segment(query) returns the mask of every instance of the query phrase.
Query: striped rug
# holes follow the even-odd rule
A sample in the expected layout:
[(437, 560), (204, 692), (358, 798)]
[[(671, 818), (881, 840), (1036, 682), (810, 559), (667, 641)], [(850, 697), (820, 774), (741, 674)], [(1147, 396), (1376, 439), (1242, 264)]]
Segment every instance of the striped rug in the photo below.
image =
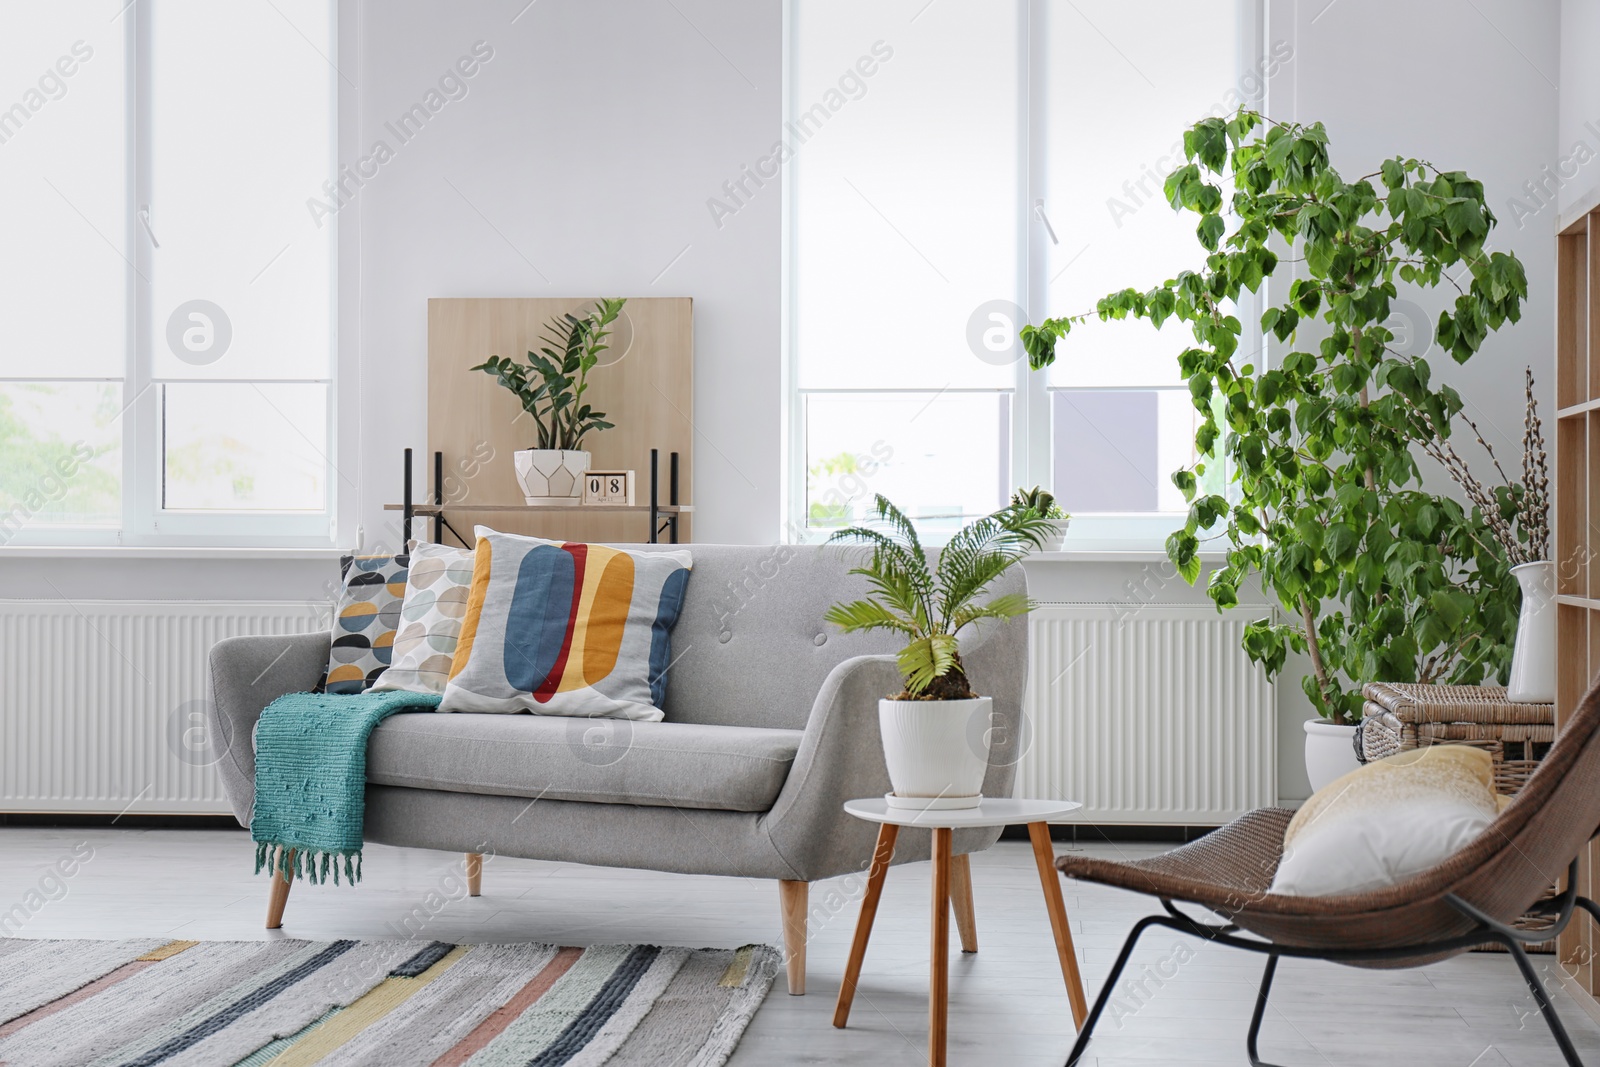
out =
[(8, 1067), (266, 1067), (308, 1067), (313, 1064), (456, 1067), (645, 1065), (715, 1067), (725, 1062), (773, 982), (781, 956), (775, 948), (759, 944), (734, 950), (698, 950), (642, 945), (599, 946), (583, 949), (534, 944), (458, 945), (409, 941), (63, 941), (0, 939), (0, 1063)]

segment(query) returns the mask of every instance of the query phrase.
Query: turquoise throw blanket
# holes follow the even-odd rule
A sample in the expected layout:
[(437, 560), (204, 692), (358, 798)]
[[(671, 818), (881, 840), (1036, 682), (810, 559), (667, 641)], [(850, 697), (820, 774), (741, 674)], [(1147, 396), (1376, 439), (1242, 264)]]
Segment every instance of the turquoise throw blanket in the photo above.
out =
[(263, 712), (256, 729), (255, 802), (251, 828), (256, 847), (255, 873), (265, 868), (279, 847), (292, 850), (291, 871), (313, 883), (326, 882), (331, 870), (337, 885), (341, 863), (350, 885), (359, 880), (363, 833), (367, 741), (373, 729), (386, 717), (406, 709), (431, 710), (439, 705), (441, 696), (400, 691), (356, 694), (292, 693), (276, 699)]

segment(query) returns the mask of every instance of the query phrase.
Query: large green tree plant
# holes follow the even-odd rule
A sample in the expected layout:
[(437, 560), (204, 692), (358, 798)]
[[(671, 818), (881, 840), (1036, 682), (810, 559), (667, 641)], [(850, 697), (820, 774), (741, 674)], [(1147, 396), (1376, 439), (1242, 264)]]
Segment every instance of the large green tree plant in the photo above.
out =
[[(1195, 439), (1198, 462), (1172, 476), (1190, 503), (1186, 522), (1167, 541), (1167, 553), (1186, 581), (1198, 581), (1202, 539), (1226, 542), (1225, 562), (1212, 571), (1207, 592), (1220, 609), (1237, 604), (1239, 587), (1256, 574), (1284, 608), (1284, 618), (1254, 621), (1245, 632), (1245, 651), (1275, 675), (1291, 650), (1308, 654), (1312, 668), (1302, 685), (1319, 713), (1335, 722), (1359, 717), (1362, 680), (1476, 682), (1508, 661), (1517, 605), (1505, 558), (1477, 510), (1423, 490), (1412, 446), (1448, 435), (1464, 404), (1453, 388), (1434, 381), (1427, 359), (1398, 350), (1387, 321), (1400, 284), (1424, 290), (1449, 285), (1456, 296), (1436, 322), (1436, 345), (1461, 363), (1477, 352), (1490, 332), (1518, 319), (1528, 284), (1516, 256), (1484, 249), (1494, 219), (1480, 183), (1464, 174), (1398, 156), (1351, 182), (1332, 167), (1324, 127), (1278, 123), (1244, 110), (1229, 119), (1206, 118), (1184, 133), (1185, 162), (1166, 179), (1165, 194), (1174, 208), (1196, 214), (1205, 263), (1142, 292), (1130, 288), (1101, 298), (1094, 313), (1101, 319), (1183, 320), (1195, 341), (1177, 357), (1200, 417)], [(1245, 292), (1261, 294), (1261, 329), (1279, 342), (1276, 359), (1240, 353), (1243, 326), (1236, 311)], [(1085, 314), (1025, 326), (1021, 337), (1034, 369), (1054, 361), (1056, 343)], [(1230, 492), (1199, 492), (1205, 471), (1227, 458)]]

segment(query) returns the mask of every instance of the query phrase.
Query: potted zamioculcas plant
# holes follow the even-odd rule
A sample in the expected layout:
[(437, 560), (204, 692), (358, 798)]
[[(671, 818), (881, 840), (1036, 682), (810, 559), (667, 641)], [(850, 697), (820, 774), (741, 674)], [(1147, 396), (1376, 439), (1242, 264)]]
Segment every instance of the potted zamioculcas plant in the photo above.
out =
[(830, 608), (824, 618), (847, 632), (888, 629), (906, 638), (896, 660), (904, 679), (904, 691), (879, 701), (880, 730), (893, 793), (887, 799), (891, 806), (925, 810), (975, 807), (979, 802), (989, 754), (989, 730), (972, 728), (975, 718), (987, 724), (992, 698), (975, 694), (960, 657), (958, 634), (981, 619), (1009, 619), (1029, 612), (1034, 604), (1023, 592), (1003, 593), (984, 600), (984, 594), (995, 581), (1032, 551), (1049, 532), (1049, 520), (1026, 509), (1006, 508), (972, 522), (951, 537), (931, 566), (911, 520), (884, 496), (877, 495), (872, 510), (873, 525), (838, 530), (828, 541), (869, 545), (871, 558), (850, 572), (867, 577), (872, 595)]
[(1047, 532), (1039, 547), (1040, 551), (1057, 551), (1061, 549), (1069, 523), (1070, 518), (1051, 493), (1036, 486), (1028, 490), (1018, 488), (1013, 494), (1010, 501), (1010, 509), (1027, 511), (1049, 521)]
[(588, 375), (608, 346), (605, 342), (626, 301), (622, 298), (601, 299), (586, 315), (563, 314), (550, 320), (539, 352), (528, 351), (526, 365), (496, 355), (471, 369), (493, 375), (499, 384), (516, 395), (524, 411), (532, 418), (536, 432), (535, 447), (514, 452), (515, 471), (528, 505), (571, 505), (581, 498), (584, 473), (590, 469), (590, 454), (581, 447), (587, 433), (613, 428), (603, 413), (584, 402)]

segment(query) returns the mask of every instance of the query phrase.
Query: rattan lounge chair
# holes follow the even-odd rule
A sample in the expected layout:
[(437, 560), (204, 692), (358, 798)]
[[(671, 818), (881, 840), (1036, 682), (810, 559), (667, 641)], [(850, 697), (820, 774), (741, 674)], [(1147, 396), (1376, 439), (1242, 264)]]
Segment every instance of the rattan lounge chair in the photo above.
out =
[[(1397, 885), (1377, 891), (1330, 897), (1286, 897), (1268, 892), (1282, 852), (1283, 835), (1293, 812), (1261, 808), (1193, 843), (1154, 858), (1124, 863), (1071, 855), (1058, 858), (1056, 866), (1066, 876), (1157, 896), (1165, 912), (1139, 920), (1128, 936), (1071, 1051), (1068, 1067), (1079, 1061), (1141, 933), (1159, 925), (1268, 957), (1245, 1042), (1251, 1065), (1262, 1067), (1256, 1043), (1279, 958), (1311, 958), (1364, 967), (1401, 968), (1431, 963), (1487, 943), (1499, 943), (1513, 956), (1569, 1066), (1583, 1066), (1524, 950), (1524, 944), (1552, 939), (1581, 907), (1600, 922), (1600, 906), (1574, 892), (1575, 858), (1600, 825), (1600, 685), (1589, 692), (1537, 771), (1486, 832), (1447, 861)], [(1177, 907), (1187, 902), (1222, 916), (1222, 923), (1191, 918)], [(1535, 931), (1512, 925), (1532, 910), (1546, 918)], [(1565, 891), (1547, 896), (1565, 868)]]

